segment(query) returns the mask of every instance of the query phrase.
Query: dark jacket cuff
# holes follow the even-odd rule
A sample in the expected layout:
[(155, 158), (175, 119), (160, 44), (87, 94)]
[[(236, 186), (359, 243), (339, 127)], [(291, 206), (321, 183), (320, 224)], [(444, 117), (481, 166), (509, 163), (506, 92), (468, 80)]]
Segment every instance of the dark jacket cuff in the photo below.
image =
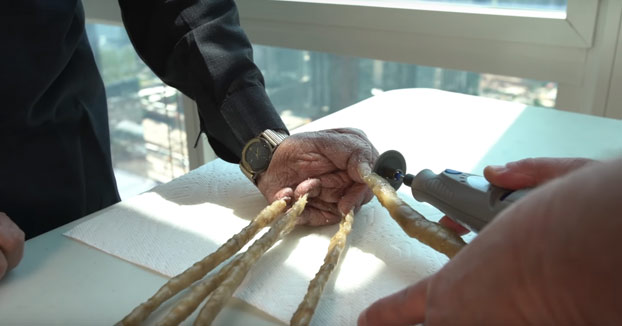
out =
[(257, 136), (266, 129), (279, 130), (289, 133), (285, 125), (276, 111), (267, 95), (262, 85), (246, 88), (228, 95), (224, 101), (220, 109), (221, 113), (229, 127), (235, 139), (234, 141), (225, 141), (227, 149), (231, 153), (223, 153), (221, 144), (215, 144), (216, 139), (210, 139), (210, 143), (219, 157), (231, 162), (234, 154), (237, 163), (241, 157), (241, 153), (244, 146), (249, 140)]

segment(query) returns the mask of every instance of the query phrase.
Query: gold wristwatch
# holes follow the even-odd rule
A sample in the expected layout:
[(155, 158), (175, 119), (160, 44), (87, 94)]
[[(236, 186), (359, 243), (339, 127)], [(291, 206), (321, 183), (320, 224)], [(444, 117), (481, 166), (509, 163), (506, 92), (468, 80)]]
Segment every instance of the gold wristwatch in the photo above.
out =
[(243, 149), (240, 163), (240, 167), (243, 173), (257, 186), (257, 179), (259, 174), (268, 168), (274, 152), (278, 146), (288, 135), (284, 132), (267, 129), (258, 136), (247, 142)]

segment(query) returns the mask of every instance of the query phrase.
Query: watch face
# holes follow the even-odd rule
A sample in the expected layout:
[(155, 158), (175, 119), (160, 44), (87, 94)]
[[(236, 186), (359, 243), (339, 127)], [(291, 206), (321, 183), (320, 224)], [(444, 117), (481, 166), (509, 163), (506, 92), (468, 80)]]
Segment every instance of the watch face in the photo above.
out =
[(248, 164), (254, 172), (262, 171), (268, 167), (270, 161), (271, 155), (271, 150), (269, 145), (265, 141), (257, 139), (259, 140), (249, 144), (245, 153), (245, 159)]

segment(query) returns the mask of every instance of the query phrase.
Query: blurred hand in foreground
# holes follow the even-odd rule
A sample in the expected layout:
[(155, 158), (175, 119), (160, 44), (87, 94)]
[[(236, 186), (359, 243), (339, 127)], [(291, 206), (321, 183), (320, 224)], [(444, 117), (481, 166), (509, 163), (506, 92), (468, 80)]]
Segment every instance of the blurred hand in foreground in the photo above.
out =
[(24, 232), (4, 213), (0, 211), (0, 279), (2, 279), (7, 272), (16, 267), (21, 260), (23, 255), (25, 236)]
[(438, 272), (403, 290), (374, 303), (360, 315), (358, 325), (408, 325), (423, 323), (427, 325), (493, 325), (534, 324), (541, 325), (622, 324), (622, 311), (618, 308), (622, 291), (622, 254), (619, 239), (622, 228), (622, 159), (602, 163), (580, 159), (547, 159), (527, 159), (502, 167), (487, 167), (485, 176), (494, 183), (509, 188), (517, 188), (540, 185), (521, 200), (503, 212), (492, 222), (467, 246)]

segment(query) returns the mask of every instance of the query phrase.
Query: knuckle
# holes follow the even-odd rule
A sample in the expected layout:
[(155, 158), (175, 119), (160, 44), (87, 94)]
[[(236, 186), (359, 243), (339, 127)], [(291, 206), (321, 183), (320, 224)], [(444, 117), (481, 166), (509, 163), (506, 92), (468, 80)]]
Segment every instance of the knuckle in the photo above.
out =
[(7, 238), (3, 243), (2, 248), (6, 255), (13, 253), (19, 250), (20, 246), (20, 242), (15, 238), (13, 237), (11, 238)]

